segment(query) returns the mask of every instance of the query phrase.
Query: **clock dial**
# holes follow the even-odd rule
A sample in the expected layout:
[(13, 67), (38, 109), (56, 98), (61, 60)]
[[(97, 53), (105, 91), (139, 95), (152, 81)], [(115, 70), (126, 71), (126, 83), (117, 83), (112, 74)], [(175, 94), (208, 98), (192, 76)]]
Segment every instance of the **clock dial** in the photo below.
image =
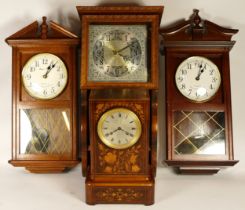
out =
[(24, 66), (22, 72), (22, 81), (25, 88), (28, 93), (33, 97), (39, 99), (50, 99), (54, 98), (60, 94), (64, 89), (66, 85), (68, 80), (68, 76), (66, 66), (60, 58), (55, 55), (48, 53), (40, 53), (30, 58)]
[(181, 94), (187, 98), (193, 101), (198, 102), (204, 102), (211, 99), (215, 95), (219, 88), (221, 83), (221, 78), (219, 70), (217, 66), (213, 62), (208, 59), (204, 57), (198, 56), (190, 57), (182, 62), (177, 69), (175, 76), (176, 85)]
[(115, 26), (111, 25), (90, 25), (90, 37), (89, 73), (89, 80), (96, 81), (147, 81), (146, 54), (146, 26), (142, 25), (124, 25)]
[(116, 108), (111, 110), (110, 110), (103, 114), (98, 123), (97, 130), (99, 136), (102, 141), (108, 146), (115, 149), (122, 149), (127, 148), (131, 146), (137, 142), (141, 134), (141, 123), (139, 119), (135, 113), (127, 109), (123, 108)]

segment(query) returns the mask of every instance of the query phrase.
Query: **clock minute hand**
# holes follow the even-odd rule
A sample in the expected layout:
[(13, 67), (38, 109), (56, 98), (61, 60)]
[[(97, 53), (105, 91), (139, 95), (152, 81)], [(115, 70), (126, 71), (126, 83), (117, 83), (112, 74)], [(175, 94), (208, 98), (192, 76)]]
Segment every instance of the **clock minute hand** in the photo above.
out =
[(43, 75), (43, 78), (47, 78), (50, 71), (56, 66), (57, 62), (55, 64), (51, 63), (47, 68), (47, 72)]
[[(115, 49), (115, 52), (118, 53), (124, 50), (133, 45), (135, 41), (132, 42), (126, 46), (122, 48), (121, 49), (116, 51)], [(120, 54), (119, 53), (119, 55), (120, 55)]]
[(204, 65), (203, 68), (201, 63), (199, 66), (199, 69), (198, 74), (195, 79), (198, 81), (199, 79), (200, 81), (200, 77), (201, 75), (204, 71)]

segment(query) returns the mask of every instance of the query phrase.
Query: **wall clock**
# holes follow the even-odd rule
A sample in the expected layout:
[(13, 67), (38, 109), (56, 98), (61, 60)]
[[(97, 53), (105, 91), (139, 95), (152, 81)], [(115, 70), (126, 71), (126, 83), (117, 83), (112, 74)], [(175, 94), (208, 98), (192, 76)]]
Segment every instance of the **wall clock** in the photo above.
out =
[(164, 48), (166, 77), (167, 125), (167, 158), (166, 163), (171, 166), (177, 167), (181, 173), (205, 174), (210, 174), (217, 173), (222, 166), (231, 166), (237, 163), (233, 156), (232, 122), (231, 113), (231, 96), (230, 83), (229, 52), (235, 42), (231, 40), (232, 35), (236, 34), (238, 30), (224, 28), (206, 20), (202, 21), (198, 14), (199, 10), (195, 10), (192, 18), (173, 27), (159, 30), (162, 36), (162, 43)]
[(109, 6), (87, 7), (79, 6), (77, 9), (81, 20), (82, 36), (81, 73), (80, 84), (82, 101), (81, 108), (82, 170), (86, 180), (86, 200), (87, 204), (110, 203), (141, 203), (147, 205), (154, 204), (154, 179), (156, 171), (157, 109), (158, 67), (158, 33), (163, 7), (125, 6)]
[(76, 81), (76, 66), (75, 64), (76, 48), (79, 43), (78, 37), (52, 21), (50, 23), (50, 31), (46, 22), (45, 16), (41, 25), (40, 35), (38, 32), (39, 28), (37, 21), (29, 25), (6, 39), (6, 42), (13, 47), (13, 77), (12, 86), (13, 96), (12, 103), (13, 123), (12, 158), (9, 162), (15, 166), (21, 166), (32, 172), (40, 173), (51, 172), (60, 172), (72, 167), (78, 163), (77, 145), (77, 128), (76, 130), (77, 119), (76, 115), (77, 109), (76, 104), (77, 100)]

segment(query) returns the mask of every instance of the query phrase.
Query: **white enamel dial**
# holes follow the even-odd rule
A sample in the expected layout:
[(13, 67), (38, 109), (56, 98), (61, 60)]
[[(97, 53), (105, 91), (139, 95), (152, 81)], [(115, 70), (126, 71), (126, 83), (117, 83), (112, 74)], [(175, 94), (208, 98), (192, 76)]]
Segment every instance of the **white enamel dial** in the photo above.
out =
[(98, 124), (97, 129), (98, 134), (101, 140), (108, 146), (115, 149), (122, 149), (127, 148), (131, 146), (137, 142), (141, 134), (141, 123), (137, 115), (133, 112), (127, 109), (123, 108), (116, 108), (108, 111), (103, 114), (99, 120)]
[(39, 99), (50, 99), (54, 98), (60, 94), (64, 89), (66, 85), (68, 80), (68, 76), (66, 67), (63, 61), (57, 56), (53, 54), (47, 53), (40, 53), (30, 58), (24, 66), (22, 72), (22, 80), (24, 87), (29, 94), (33, 97)]
[(215, 95), (219, 88), (221, 83), (221, 78), (219, 70), (217, 66), (213, 62), (208, 59), (204, 57), (198, 56), (192, 56), (183, 61), (178, 67), (175, 75), (175, 79), (176, 85), (181, 94), (187, 98), (193, 101), (198, 102), (204, 102), (209, 100)]

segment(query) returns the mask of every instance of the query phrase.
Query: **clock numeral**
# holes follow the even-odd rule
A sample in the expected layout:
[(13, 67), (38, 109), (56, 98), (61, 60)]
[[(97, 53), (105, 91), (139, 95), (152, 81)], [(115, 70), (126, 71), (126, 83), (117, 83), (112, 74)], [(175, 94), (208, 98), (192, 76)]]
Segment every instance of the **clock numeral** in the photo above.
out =
[(121, 117), (121, 113), (119, 113), (118, 116)]
[(186, 88), (186, 85), (185, 84), (181, 84), (181, 87), (179, 88), (184, 89)]
[(214, 77), (212, 79), (213, 84), (214, 83), (218, 80), (218, 79)]
[(35, 61), (35, 67), (39, 67), (39, 61)]
[(192, 91), (192, 89), (187, 90), (189, 91), (188, 95), (191, 95)]
[(57, 83), (58, 88), (59, 87), (61, 86), (61, 82), (59, 80)]
[(55, 88), (53, 86), (51, 89), (51, 93), (55, 93)]
[(187, 74), (187, 70), (182, 69), (181, 72), (182, 75), (186, 75)]
[(42, 60), (43, 65), (44, 64), (48, 64), (48, 59), (44, 58)]
[(192, 69), (192, 64), (191, 63), (187, 63), (187, 69)]
[(28, 81), (29, 80), (31, 79), (31, 74), (26, 74), (25, 77)]
[(111, 41), (111, 35), (110, 34), (107, 34), (105, 35), (106, 41)]
[(65, 75), (64, 77), (64, 74), (61, 74), (60, 77), (60, 79), (64, 79)]
[(176, 79), (180, 82), (184, 81), (183, 80), (183, 77), (180, 76)]
[(113, 138), (109, 141), (113, 142), (114, 140), (114, 138)]
[(107, 133), (106, 132), (105, 137), (107, 137), (111, 134)]
[(211, 90), (215, 88), (214, 87), (213, 84), (210, 84), (210, 88)]
[(105, 127), (102, 129), (106, 130), (109, 128)]
[(47, 93), (47, 90), (44, 90), (43, 92), (43, 96), (44, 94), (46, 97)]
[(214, 73), (214, 70), (212, 68), (210, 71), (210, 72), (211, 77)]
[(60, 70), (60, 66), (59, 66), (56, 68), (57, 72), (61, 71)]
[(30, 72), (34, 72), (35, 71), (35, 67), (30, 67)]
[(136, 128), (134, 127), (132, 128), (130, 129), (132, 130), (136, 130)]
[(115, 116), (111, 115), (111, 118), (114, 119), (114, 117)]
[(130, 124), (134, 122), (135, 121), (131, 121), (129, 122)]

